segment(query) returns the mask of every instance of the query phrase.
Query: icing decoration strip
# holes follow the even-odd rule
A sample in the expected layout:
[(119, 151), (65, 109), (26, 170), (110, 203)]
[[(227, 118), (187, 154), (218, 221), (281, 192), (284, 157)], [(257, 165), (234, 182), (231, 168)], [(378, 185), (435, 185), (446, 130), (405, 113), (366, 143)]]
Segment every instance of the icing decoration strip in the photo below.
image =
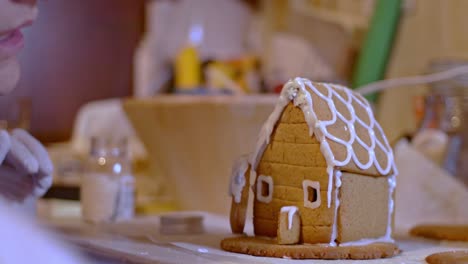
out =
[(246, 183), (246, 181), (245, 174), (247, 170), (249, 165), (247, 156), (243, 156), (238, 159), (235, 162), (232, 168), (232, 169), (229, 194), (234, 198), (235, 203), (240, 203), (241, 201), (242, 191)]
[(341, 185), (341, 178), (342, 174), (341, 171), (337, 170), (335, 172), (335, 201), (334, 216), (332, 228), (332, 232), (330, 241), (330, 245), (332, 246), (336, 246), (336, 242), (335, 242), (338, 235), (338, 209), (340, 205), (339, 194), (340, 189)]
[(288, 230), (290, 230), (292, 229), (292, 225), (293, 219), (294, 214), (298, 213), (298, 207), (294, 206), (283, 206), (280, 211), (282, 213), (288, 213)]
[(396, 186), (396, 175), (398, 175), (398, 171), (395, 165), (393, 165), (393, 170), (394, 174), (389, 177), (388, 176), (389, 190), (389, 202), (388, 221), (386, 233), (385, 238), (387, 242), (394, 242), (394, 241), (391, 236), (392, 234), (392, 224), (394, 209), (394, 193)]

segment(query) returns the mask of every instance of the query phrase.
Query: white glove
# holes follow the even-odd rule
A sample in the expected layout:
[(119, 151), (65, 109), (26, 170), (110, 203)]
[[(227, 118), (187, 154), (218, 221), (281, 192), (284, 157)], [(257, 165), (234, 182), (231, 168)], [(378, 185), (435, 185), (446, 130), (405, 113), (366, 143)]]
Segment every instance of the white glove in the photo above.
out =
[(34, 138), (25, 131), (20, 129), (14, 129), (10, 135), (4, 130), (0, 131), (0, 195), (11, 201), (22, 202), (30, 196), (39, 197), (45, 194), (52, 184), (52, 178), (53, 166), (46, 150), (39, 141)]

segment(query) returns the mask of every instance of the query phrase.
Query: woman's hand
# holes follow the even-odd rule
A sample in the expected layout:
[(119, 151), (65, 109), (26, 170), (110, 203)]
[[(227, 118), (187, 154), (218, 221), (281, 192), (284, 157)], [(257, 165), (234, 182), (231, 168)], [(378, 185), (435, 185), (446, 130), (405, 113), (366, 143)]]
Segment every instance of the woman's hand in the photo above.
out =
[(41, 197), (49, 189), (52, 183), (52, 178), (53, 166), (46, 150), (39, 142), (25, 131), (20, 129), (14, 129), (10, 135), (4, 130), (0, 131), (0, 195), (11, 201), (21, 202), (29, 196)]

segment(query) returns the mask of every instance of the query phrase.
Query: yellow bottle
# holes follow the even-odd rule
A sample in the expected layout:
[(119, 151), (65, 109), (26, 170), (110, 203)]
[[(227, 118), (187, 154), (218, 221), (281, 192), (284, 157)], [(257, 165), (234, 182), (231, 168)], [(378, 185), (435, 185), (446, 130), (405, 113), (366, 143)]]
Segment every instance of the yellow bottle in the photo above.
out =
[(195, 89), (200, 87), (201, 81), (201, 65), (197, 49), (192, 46), (186, 46), (180, 51), (175, 60), (175, 88), (180, 91), (186, 91)]

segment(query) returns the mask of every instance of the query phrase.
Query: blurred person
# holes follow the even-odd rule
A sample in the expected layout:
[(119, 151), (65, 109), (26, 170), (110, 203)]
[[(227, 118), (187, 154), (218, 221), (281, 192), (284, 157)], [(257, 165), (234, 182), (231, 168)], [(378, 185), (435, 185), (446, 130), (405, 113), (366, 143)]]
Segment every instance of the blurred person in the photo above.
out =
[[(14, 129), (11, 133), (0, 129), (0, 263), (82, 263), (71, 253), (43, 231), (32, 221), (24, 215), (19, 213), (16, 207), (24, 207), (33, 203), (48, 190), (52, 183), (52, 176), (53, 166), (46, 150), (41, 144), (24, 130)], [(36, 17), (38, 12), (35, 0), (0, 0), (0, 95), (4, 95), (13, 90), (19, 80), (20, 70), (17, 55), (25, 43), (20, 29), (32, 24)]]
[[(42, 196), (52, 184), (52, 174), (53, 166), (44, 147), (24, 130), (16, 129), (9, 133), (4, 130), (0, 130), (0, 195), (7, 203), (20, 204), (27, 203), (35, 198)], [(4, 95), (13, 90), (19, 80), (20, 70), (17, 55), (24, 45), (24, 39), (20, 29), (33, 23), (37, 14), (37, 8), (35, 4), (36, 0), (0, 0), (0, 95)]]

